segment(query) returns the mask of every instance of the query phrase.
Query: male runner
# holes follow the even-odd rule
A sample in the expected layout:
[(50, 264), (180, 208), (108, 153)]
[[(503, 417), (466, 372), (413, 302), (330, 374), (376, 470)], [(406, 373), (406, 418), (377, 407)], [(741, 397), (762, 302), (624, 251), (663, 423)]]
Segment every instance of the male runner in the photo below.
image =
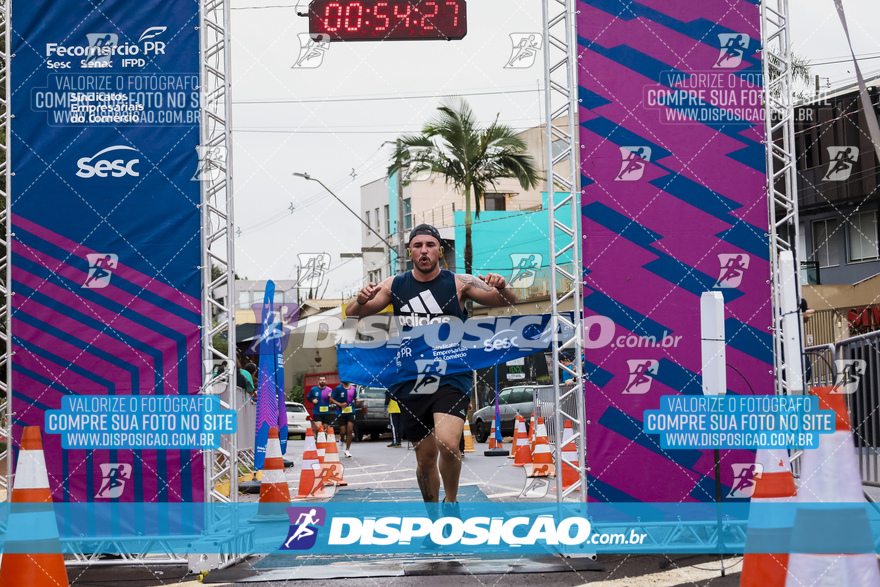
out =
[(349, 382), (342, 382), (332, 391), (329, 402), (336, 407), (336, 424), (340, 429), (340, 435), (344, 438), (346, 446), (344, 452), (345, 457), (353, 457), (350, 451), (353, 435), (353, 430), (355, 418), (356, 390), (356, 386)]
[[(465, 320), (464, 301), (470, 299), (485, 306), (504, 306), (514, 304), (516, 300), (514, 292), (500, 275), (490, 273), (484, 276), (457, 274), (439, 268), (439, 260), (443, 253), (439, 232), (432, 226), (423, 223), (412, 230), (409, 239), (409, 254), (413, 261), (414, 270), (383, 280), (380, 284), (368, 283), (346, 307), (346, 315), (361, 318), (375, 314), (392, 303), (395, 316), (405, 332), (418, 324), (426, 324), (436, 316), (449, 316)], [(428, 394), (412, 394), (417, 380), (403, 381), (390, 386), (389, 393), (400, 404), (403, 430), (408, 440), (414, 443), (417, 461), (416, 477), (425, 502), (438, 502), (441, 476), (447, 502), (456, 502), (461, 466), (459, 446), (472, 387), (472, 376), (470, 372), (447, 375), (443, 371), (433, 370), (431, 379), (436, 381), (436, 390)]]
[(332, 425), (336, 417), (335, 410), (331, 410), (330, 397), (332, 390), (326, 383), (326, 378), (321, 375), (317, 386), (312, 387), (306, 397), (310, 401), (314, 404), (312, 425), (314, 433), (317, 434), (319, 424), (323, 423), (326, 428)]

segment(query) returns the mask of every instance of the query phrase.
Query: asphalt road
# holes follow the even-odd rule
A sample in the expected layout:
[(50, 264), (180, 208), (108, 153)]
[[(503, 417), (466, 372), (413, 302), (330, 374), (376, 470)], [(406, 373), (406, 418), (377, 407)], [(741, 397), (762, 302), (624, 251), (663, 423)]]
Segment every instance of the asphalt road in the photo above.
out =
[[(590, 559), (567, 559), (548, 557), (537, 559), (519, 558), (514, 564), (463, 558), (454, 560), (439, 558), (428, 560), (415, 555), (395, 568), (395, 560), (364, 562), (356, 557), (340, 560), (330, 559), (308, 567), (268, 568), (263, 554), (256, 554), (232, 568), (210, 572), (201, 584), (181, 566), (138, 565), (129, 567), (94, 567), (87, 569), (70, 569), (71, 585), (82, 587), (117, 585), (136, 587), (175, 585), (190, 587), (206, 584), (247, 586), (257, 581), (265, 585), (307, 585), (320, 583), (321, 587), (349, 587), (354, 581), (367, 587), (432, 587), (456, 583), (462, 587), (515, 586), (540, 584), (570, 586), (601, 582), (608, 587), (630, 587), (674, 585), (711, 585), (715, 587), (730, 587), (738, 584), (742, 558), (728, 557), (725, 562), (726, 576), (721, 577), (721, 564), (716, 556), (687, 557), (683, 555), (599, 555), (597, 563)], [(347, 486), (339, 492), (360, 489), (416, 489), (414, 451), (403, 448), (388, 448), (389, 439), (353, 443), (351, 459), (341, 456)], [(512, 458), (483, 456), (487, 444), (476, 444), (477, 452), (465, 454), (460, 484), (472, 495), (476, 487), (493, 501), (516, 502), (527, 480), (522, 468), (511, 466)], [(289, 440), (285, 457), (299, 464), (305, 443), (301, 440)], [(298, 476), (297, 466), (285, 471), (292, 494), (297, 490)], [(306, 578), (320, 573), (322, 565), (328, 571), (325, 578)], [(528, 501), (555, 501), (554, 494), (550, 493), (541, 499)], [(243, 495), (242, 500), (257, 500), (257, 495)]]

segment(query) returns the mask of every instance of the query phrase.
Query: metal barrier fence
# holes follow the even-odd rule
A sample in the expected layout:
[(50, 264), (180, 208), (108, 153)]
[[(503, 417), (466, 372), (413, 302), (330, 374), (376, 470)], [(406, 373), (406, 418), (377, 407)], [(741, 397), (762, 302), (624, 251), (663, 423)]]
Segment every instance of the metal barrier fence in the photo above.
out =
[[(855, 442), (863, 484), (875, 486), (880, 486), (880, 455), (877, 450), (880, 439), (880, 372), (880, 332), (873, 332), (845, 340), (836, 344), (836, 354), (835, 371), (837, 375), (836, 383), (844, 387), (846, 400), (849, 407)], [(847, 387), (855, 390), (850, 393)]]
[[(556, 408), (554, 397), (553, 386), (536, 386), (534, 389), (534, 401), (536, 422), (538, 417), (543, 417), (547, 432), (550, 444), (555, 446), (555, 420)], [(577, 414), (576, 396), (572, 393), (564, 401), (562, 408), (564, 418)], [(573, 388), (573, 384), (560, 384), (560, 395), (563, 395)]]
[[(805, 357), (809, 358), (809, 366), (805, 365), (808, 386), (820, 386), (837, 385), (841, 386), (849, 411), (863, 485), (880, 486), (880, 452), (877, 447), (880, 442), (880, 331), (845, 339), (836, 343), (805, 348)], [(797, 476), (799, 469), (797, 455), (793, 455), (793, 471)]]

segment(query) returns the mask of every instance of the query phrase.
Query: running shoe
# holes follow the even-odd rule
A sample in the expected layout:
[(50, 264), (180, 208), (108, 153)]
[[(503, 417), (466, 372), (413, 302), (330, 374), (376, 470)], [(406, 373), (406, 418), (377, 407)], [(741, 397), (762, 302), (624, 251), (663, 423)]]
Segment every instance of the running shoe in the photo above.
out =
[(350, 451), (346, 449), (344, 452), (345, 457), (350, 458), (352, 457), (352, 455)]

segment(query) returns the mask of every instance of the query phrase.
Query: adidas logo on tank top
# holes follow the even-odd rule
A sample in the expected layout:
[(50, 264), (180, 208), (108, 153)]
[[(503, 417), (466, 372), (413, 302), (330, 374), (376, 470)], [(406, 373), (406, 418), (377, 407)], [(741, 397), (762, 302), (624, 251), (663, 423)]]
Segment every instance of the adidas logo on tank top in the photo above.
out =
[(410, 298), (408, 302), (400, 307), (399, 323), (401, 327), (412, 327), (434, 323), (450, 322), (450, 316), (444, 315), (442, 309), (429, 289), (414, 297)]

